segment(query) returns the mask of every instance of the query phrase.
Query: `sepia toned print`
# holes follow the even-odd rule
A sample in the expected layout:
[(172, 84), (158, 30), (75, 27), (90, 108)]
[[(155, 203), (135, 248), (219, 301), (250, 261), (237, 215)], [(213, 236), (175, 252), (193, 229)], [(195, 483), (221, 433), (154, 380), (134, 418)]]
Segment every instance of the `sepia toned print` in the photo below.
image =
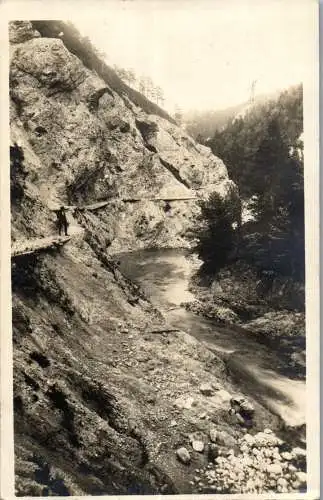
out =
[(136, 2), (116, 2), (95, 18), (76, 15), (70, 20), (35, 18), (9, 21), (9, 44), (11, 255), (15, 496), (234, 494), (247, 495), (293, 493), (298, 498), (308, 491), (307, 378), (308, 361), (305, 322), (306, 285), (305, 276), (306, 249), (304, 179), (306, 172), (304, 140), (304, 86), (306, 81), (309, 14), (303, 2), (290, 11), (283, 2), (265, 2), (251, 11), (219, 3), (200, 12), (195, 5), (136, 7)]

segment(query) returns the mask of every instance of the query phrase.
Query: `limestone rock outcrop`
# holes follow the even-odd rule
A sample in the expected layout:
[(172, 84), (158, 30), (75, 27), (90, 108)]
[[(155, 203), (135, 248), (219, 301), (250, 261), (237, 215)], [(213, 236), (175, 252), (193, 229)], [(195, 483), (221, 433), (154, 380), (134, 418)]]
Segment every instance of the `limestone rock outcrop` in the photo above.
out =
[[(185, 234), (198, 208), (196, 202), (189, 198), (206, 196), (212, 191), (218, 191), (224, 196), (237, 196), (235, 185), (229, 179), (223, 162), (214, 156), (208, 148), (198, 144), (179, 127), (162, 117), (146, 113), (129, 99), (122, 91), (118, 92), (66, 48), (62, 39), (42, 37), (34, 28), (32, 24), (25, 21), (12, 23), (10, 27), (10, 37), (12, 41), (10, 73), (11, 123), (13, 143), (19, 143), (25, 153), (26, 186), (31, 186), (33, 198), (41, 202), (45, 211), (61, 205), (85, 204), (107, 199), (112, 201), (100, 214), (108, 222), (113, 249), (153, 246), (187, 246)], [(43, 217), (41, 227), (45, 233), (51, 230)], [(166, 213), (164, 199), (170, 199), (171, 211)], [(122, 202), (126, 199), (144, 200), (136, 203)], [(12, 225), (15, 231), (15, 217)]]

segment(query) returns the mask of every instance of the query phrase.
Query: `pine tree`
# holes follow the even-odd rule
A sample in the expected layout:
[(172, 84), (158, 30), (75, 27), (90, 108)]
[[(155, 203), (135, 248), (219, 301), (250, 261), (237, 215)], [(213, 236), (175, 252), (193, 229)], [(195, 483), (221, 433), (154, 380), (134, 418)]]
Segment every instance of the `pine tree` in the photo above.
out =
[(176, 104), (175, 109), (174, 117), (179, 126), (181, 126), (183, 121), (183, 114), (181, 108), (177, 105)]
[(157, 86), (156, 89), (156, 96), (157, 104), (159, 104), (163, 105), (165, 100), (164, 98), (164, 94), (163, 89), (159, 86)]
[(199, 257), (204, 263), (209, 272), (215, 272), (225, 265), (232, 254), (232, 251), (237, 243), (236, 238), (237, 230), (233, 228), (236, 222), (240, 227), (241, 213), (241, 204), (239, 209), (238, 204), (234, 206), (234, 200), (230, 199), (224, 200), (217, 192), (213, 192), (208, 199), (200, 202), (200, 213), (196, 220), (194, 232), (197, 242), (195, 249)]
[(141, 77), (139, 81), (139, 92), (141, 92), (144, 96), (146, 93), (146, 81), (144, 77)]
[(153, 97), (153, 93), (154, 85), (152, 79), (149, 77), (145, 77), (145, 94), (148, 99), (152, 99)]
[(125, 70), (124, 71), (124, 79), (128, 85), (132, 86), (135, 83), (136, 79), (135, 72), (131, 69), (127, 69)]

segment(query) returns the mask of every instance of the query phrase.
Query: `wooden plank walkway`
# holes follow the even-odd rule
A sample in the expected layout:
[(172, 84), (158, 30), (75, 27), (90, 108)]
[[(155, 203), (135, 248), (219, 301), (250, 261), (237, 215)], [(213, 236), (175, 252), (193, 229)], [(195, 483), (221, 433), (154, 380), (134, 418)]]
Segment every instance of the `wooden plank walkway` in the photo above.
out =
[(153, 197), (149, 198), (118, 198), (118, 197), (107, 200), (101, 201), (86, 205), (64, 205), (65, 209), (72, 210), (77, 210), (75, 209), (93, 211), (104, 207), (111, 203), (114, 203), (115, 201), (119, 201), (127, 203), (134, 203), (146, 201), (158, 202), (161, 201), (167, 202), (182, 201), (193, 201), (193, 200), (197, 201), (199, 198), (195, 196), (191, 196), (189, 197), (176, 197), (160, 198), (162, 197), (156, 198)]
[[(32, 254), (52, 248), (57, 248), (68, 242), (73, 234), (81, 233), (84, 230), (76, 226), (71, 228), (68, 230), (73, 232), (68, 236), (53, 236), (42, 238), (37, 238), (15, 242), (11, 249), (11, 258)], [(133, 203), (144, 201), (148, 201), (157, 202), (162, 201), (166, 202), (181, 201), (187, 201), (198, 200), (198, 197), (194, 196), (189, 197), (157, 198), (152, 197), (150, 198), (113, 198), (82, 206), (72, 205), (64, 205), (66, 210), (77, 210), (75, 209), (94, 211), (104, 207), (113, 202), (118, 201)], [(58, 210), (52, 210), (56, 212)]]
[(65, 236), (59, 237), (55, 236), (55, 237), (40, 238), (36, 238), (17, 242), (14, 243), (11, 250), (11, 258), (14, 258), (35, 253), (52, 248), (57, 248), (63, 245), (68, 242), (71, 238), (71, 236)]
[(131, 202), (150, 201), (163, 201), (167, 202), (178, 201), (183, 201), (198, 200), (198, 198), (196, 196), (192, 197), (194, 196), (190, 197), (183, 197), (163, 198), (128, 198), (122, 199), (122, 201), (127, 202)]

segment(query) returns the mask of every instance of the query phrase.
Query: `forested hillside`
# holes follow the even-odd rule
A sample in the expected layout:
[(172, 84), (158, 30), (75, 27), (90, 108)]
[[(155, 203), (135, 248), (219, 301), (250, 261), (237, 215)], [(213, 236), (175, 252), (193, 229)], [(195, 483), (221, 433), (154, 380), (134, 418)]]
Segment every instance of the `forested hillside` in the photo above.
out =
[[(302, 86), (299, 85), (281, 93), (278, 99), (272, 100), (267, 103), (252, 108), (244, 117), (240, 117), (228, 124), (224, 130), (215, 132), (213, 136), (207, 143), (226, 163), (231, 178), (238, 183), (241, 195), (246, 197), (254, 195), (261, 189), (265, 189), (276, 180), (277, 185), (281, 176), (288, 177), (282, 166), (290, 161), (291, 148), (301, 148), (299, 138), (303, 131), (303, 103)], [(267, 157), (276, 151), (276, 159)], [(297, 152), (293, 150), (292, 155)]]
[[(198, 235), (197, 251), (204, 264), (203, 268), (206, 274), (213, 275), (215, 282), (221, 281), (222, 271), (229, 268), (235, 280), (241, 281), (241, 297), (236, 289), (234, 295), (236, 304), (240, 301), (239, 310), (245, 310), (246, 303), (264, 299), (268, 306), (278, 309), (282, 308), (304, 310), (305, 255), (304, 226), (304, 174), (302, 134), (303, 130), (302, 86), (296, 86), (282, 93), (277, 100), (273, 100), (264, 105), (256, 107), (231, 123), (221, 132), (216, 132), (211, 140), (206, 143), (224, 159), (231, 177), (239, 187), (241, 198), (247, 203), (250, 217), (248, 221), (239, 219), (239, 207), (235, 207), (216, 195), (202, 203), (202, 210), (194, 232)], [(244, 291), (248, 272), (254, 273), (254, 280), (260, 279), (256, 295), (248, 299)], [(227, 296), (232, 297), (232, 290), (226, 283)]]

